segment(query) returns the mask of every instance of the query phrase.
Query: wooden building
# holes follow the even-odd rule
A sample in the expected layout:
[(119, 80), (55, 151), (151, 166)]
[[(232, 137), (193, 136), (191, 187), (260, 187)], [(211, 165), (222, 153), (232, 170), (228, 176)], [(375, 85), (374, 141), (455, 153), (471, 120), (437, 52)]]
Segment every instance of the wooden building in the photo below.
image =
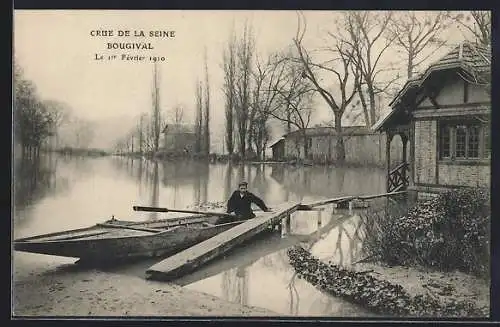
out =
[(286, 138), (282, 137), (281, 138), (271, 144), (270, 147), (272, 150), (272, 160), (275, 161), (280, 161), (284, 159), (285, 157), (285, 139)]
[(452, 188), (468, 186), (490, 186), (490, 127), (491, 105), (490, 95), (491, 49), (464, 42), (456, 47), (441, 59), (433, 63), (420, 75), (408, 81), (390, 104), (392, 111), (375, 125), (373, 129), (387, 134), (386, 153), (389, 163), (391, 154), (388, 150), (394, 137), (399, 135), (402, 145), (402, 161), (395, 165), (387, 165), (387, 191), (403, 189), (415, 190), (419, 195), (426, 196)]
[[(335, 163), (335, 146), (337, 139), (337, 134), (333, 127), (315, 127), (305, 129), (306, 138), (304, 139), (303, 132), (298, 130), (287, 134), (271, 145), (273, 156), (273, 160), (280, 161), (287, 161), (299, 159), (305, 159), (320, 163)], [(363, 166), (384, 166), (386, 158), (385, 153), (385, 135), (375, 132), (364, 126), (343, 126), (343, 137), (346, 155), (345, 162), (347, 164)], [(392, 160), (401, 160), (397, 157), (401, 152), (399, 148), (400, 144), (394, 143), (392, 151), (393, 153)], [(304, 142), (307, 142), (307, 157), (306, 159), (304, 148)]]
[(167, 124), (163, 131), (163, 141), (162, 152), (168, 154), (191, 154), (195, 151), (196, 138), (196, 134), (194, 125), (182, 124)]

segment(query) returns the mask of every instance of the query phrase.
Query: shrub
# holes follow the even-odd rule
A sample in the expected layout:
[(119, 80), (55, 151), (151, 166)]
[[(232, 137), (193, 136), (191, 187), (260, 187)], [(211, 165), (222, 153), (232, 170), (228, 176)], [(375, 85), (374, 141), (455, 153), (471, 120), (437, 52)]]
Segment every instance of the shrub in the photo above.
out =
[(480, 188), (467, 188), (446, 192), (433, 199), (425, 201), (419, 201), (404, 214), (396, 214), (389, 212), (373, 212), (366, 217), (370, 222), (366, 224), (367, 228), (365, 244), (365, 251), (372, 255), (376, 255), (381, 260), (390, 264), (400, 264), (405, 265), (418, 264), (438, 268), (443, 270), (456, 269), (469, 273), (487, 277), (489, 273), (490, 203), (488, 190)]

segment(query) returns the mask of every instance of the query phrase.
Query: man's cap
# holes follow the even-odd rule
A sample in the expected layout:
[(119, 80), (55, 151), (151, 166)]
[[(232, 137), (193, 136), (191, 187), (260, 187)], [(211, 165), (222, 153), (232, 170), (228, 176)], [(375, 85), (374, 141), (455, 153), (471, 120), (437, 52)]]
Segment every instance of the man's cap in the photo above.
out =
[(249, 184), (245, 181), (241, 181), (238, 185), (239, 186), (246, 186)]

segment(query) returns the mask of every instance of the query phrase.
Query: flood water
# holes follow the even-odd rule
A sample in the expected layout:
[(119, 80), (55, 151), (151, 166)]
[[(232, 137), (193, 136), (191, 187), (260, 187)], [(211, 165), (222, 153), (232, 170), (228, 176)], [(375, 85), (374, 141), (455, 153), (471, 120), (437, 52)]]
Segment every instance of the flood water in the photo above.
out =
[[(16, 160), (14, 168), (14, 224), (13, 234), (15, 238), (89, 226), (111, 218), (140, 221), (163, 218), (166, 214), (133, 212), (132, 205), (148, 205), (175, 208), (181, 208), (209, 202), (225, 202), (240, 180), (248, 181), (250, 190), (264, 199), (270, 207), (286, 201), (309, 201), (344, 195), (383, 193), (385, 189), (384, 170), (371, 168), (298, 167), (276, 164), (272, 165), (252, 164), (245, 165), (215, 164), (187, 161), (153, 163), (145, 160), (114, 157), (94, 158), (78, 158), (44, 154), (37, 160)], [(277, 233), (265, 234), (227, 254), (225, 258), (212, 262), (192, 274), (175, 281), (186, 288), (210, 294), (232, 302), (266, 308), (283, 315), (352, 316), (372, 316), (373, 314), (345, 301), (323, 293), (296, 276), (288, 261), (286, 249), (298, 242), (309, 248), (315, 256), (345, 264), (360, 257), (360, 218), (355, 215), (338, 220), (342, 211), (326, 206), (322, 212), (299, 212), (292, 215), (290, 235), (284, 236)], [(142, 275), (152, 261), (114, 269), (120, 273)], [(14, 257), (25, 256), (41, 262), (50, 256), (15, 253)], [(72, 259), (49, 257), (65, 264)]]

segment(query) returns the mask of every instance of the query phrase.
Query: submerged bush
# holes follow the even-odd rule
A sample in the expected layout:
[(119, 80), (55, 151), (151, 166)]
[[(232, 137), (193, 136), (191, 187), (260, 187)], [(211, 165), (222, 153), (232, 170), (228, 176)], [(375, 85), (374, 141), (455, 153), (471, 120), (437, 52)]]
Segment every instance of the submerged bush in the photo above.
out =
[(333, 295), (342, 297), (350, 301), (376, 312), (401, 316), (428, 317), (488, 317), (489, 309), (485, 307), (476, 307), (473, 303), (466, 301), (455, 301), (444, 303), (427, 295), (420, 295), (412, 296), (400, 285), (391, 283), (382, 279), (378, 279), (363, 272), (354, 272), (332, 263), (326, 263), (313, 256), (306, 250), (299, 245), (286, 250), (290, 263), (294, 268), (299, 278), (303, 279), (320, 289)]
[(381, 260), (389, 264), (411, 265), (416, 264), (433, 267), (444, 270), (454, 269), (487, 277), (489, 273), (490, 206), (489, 193), (487, 189), (477, 188), (467, 188), (452, 191), (442, 194), (431, 200), (419, 201), (404, 214), (396, 214), (388, 212), (373, 212), (366, 217), (371, 221), (367, 224), (366, 239), (364, 245), (368, 254), (376, 256)]

